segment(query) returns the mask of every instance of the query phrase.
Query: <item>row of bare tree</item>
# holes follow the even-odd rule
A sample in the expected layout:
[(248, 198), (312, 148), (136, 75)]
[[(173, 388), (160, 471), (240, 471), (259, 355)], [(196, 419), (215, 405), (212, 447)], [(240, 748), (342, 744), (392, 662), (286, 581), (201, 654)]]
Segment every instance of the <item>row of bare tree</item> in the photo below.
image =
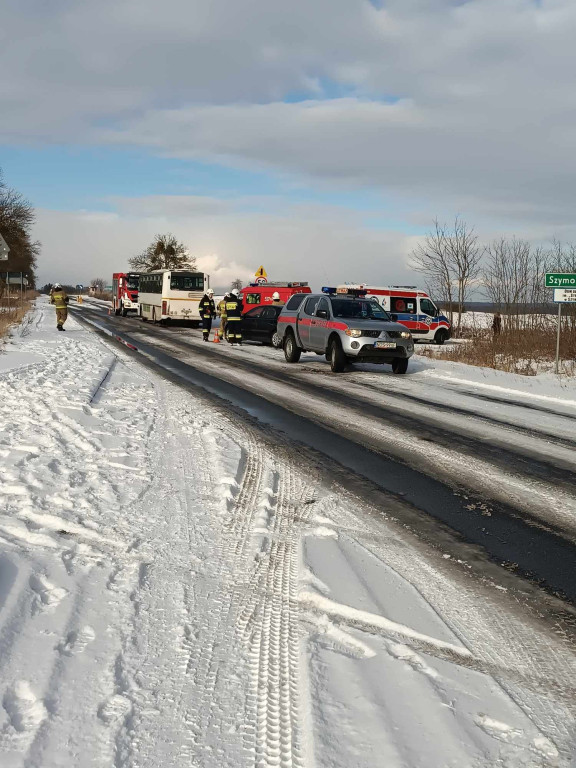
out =
[[(527, 305), (533, 310), (552, 301), (552, 290), (545, 287), (545, 272), (576, 272), (576, 245), (565, 246), (556, 240), (547, 248), (536, 246), (522, 239), (502, 237), (483, 246), (473, 228), (469, 227), (460, 217), (456, 217), (453, 226), (442, 225), (436, 220), (433, 228), (412, 253), (412, 267), (424, 275), (428, 291), (438, 299), (448, 311), (452, 322), (456, 313), (456, 332), (460, 331), (463, 312), (472, 292), (482, 293), (505, 317), (506, 326), (516, 329), (520, 323), (536, 326), (542, 319), (536, 311), (526, 315)], [(576, 323), (576, 312), (569, 308), (566, 314), (573, 328)]]

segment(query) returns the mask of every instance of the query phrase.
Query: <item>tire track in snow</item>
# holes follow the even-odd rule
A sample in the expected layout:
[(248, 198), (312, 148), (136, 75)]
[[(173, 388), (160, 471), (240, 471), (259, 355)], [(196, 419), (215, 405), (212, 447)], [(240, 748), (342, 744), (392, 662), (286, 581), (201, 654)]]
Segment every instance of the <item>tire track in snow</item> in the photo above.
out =
[(305, 756), (305, 738), (300, 699), (300, 676), (307, 673), (301, 668), (300, 629), (297, 596), (301, 536), (299, 527), (305, 520), (306, 503), (311, 493), (310, 485), (298, 478), (290, 463), (282, 463), (276, 470), (276, 502), (272, 510), (271, 524), (267, 532), (269, 546), (259, 554), (251, 577), (249, 593), (241, 618), (241, 627), (249, 644), (253, 699), (257, 722), (256, 745), (256, 765), (295, 768), (310, 764), (311, 756)]

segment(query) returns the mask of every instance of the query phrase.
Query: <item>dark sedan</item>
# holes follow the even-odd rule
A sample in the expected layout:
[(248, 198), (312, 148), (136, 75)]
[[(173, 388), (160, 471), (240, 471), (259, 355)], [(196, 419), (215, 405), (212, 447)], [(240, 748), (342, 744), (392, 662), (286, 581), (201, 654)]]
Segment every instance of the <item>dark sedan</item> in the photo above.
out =
[(269, 306), (259, 306), (246, 312), (242, 317), (242, 331), (244, 340), (257, 341), (275, 346), (280, 346), (280, 341), (276, 333), (278, 317), (283, 308), (283, 305), (273, 305)]

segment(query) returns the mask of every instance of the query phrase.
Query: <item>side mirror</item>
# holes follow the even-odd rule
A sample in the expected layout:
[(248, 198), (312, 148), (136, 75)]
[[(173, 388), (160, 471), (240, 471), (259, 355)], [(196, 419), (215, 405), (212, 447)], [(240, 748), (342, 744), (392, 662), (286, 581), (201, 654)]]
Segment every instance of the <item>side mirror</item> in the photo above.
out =
[(398, 315), (393, 313), (390, 316), (392, 320), (392, 321), (397, 322), (398, 320)]
[(318, 310), (316, 314), (317, 317), (320, 318), (324, 319), (328, 319), (328, 312), (325, 310)]

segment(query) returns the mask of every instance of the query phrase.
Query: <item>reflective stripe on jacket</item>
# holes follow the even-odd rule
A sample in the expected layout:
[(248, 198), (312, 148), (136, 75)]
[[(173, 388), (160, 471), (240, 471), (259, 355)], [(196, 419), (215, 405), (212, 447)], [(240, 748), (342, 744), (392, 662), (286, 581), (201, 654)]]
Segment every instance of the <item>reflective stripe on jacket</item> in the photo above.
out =
[(205, 295), (199, 303), (199, 311), (201, 316), (208, 318), (215, 316), (215, 304), (214, 300)]
[(52, 293), (50, 300), (51, 304), (55, 305), (56, 309), (67, 309), (68, 297), (64, 291), (60, 290)]
[(227, 319), (228, 321), (233, 320), (240, 320), (243, 306), (241, 299), (232, 298), (226, 301), (226, 307), (225, 305)]

